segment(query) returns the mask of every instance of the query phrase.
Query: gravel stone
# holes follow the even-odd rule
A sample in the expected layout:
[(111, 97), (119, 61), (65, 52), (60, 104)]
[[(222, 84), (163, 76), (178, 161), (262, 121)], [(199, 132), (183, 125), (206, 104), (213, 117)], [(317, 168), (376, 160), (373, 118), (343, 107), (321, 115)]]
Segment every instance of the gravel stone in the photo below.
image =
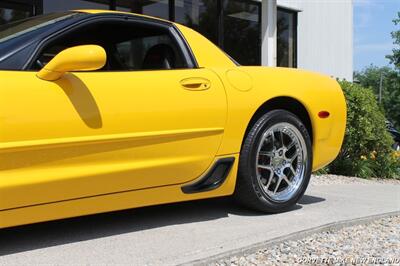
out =
[(321, 185), (342, 184), (371, 184), (375, 183), (382, 184), (387, 184), (400, 185), (400, 180), (398, 179), (376, 179), (378, 178), (364, 179), (355, 177), (351, 177), (338, 175), (324, 174), (326, 175), (312, 175), (311, 179), (310, 180), (310, 185)]
[(235, 256), (229, 259), (222, 259), (211, 264), (216, 266), (229, 265), (247, 266), (250, 265), (319, 265), (323, 264), (330, 265), (370, 265), (374, 264), (389, 265), (400, 265), (400, 216), (394, 216), (392, 217), (379, 219), (366, 224), (348, 227), (335, 231), (328, 231), (314, 234), (299, 240), (295, 241), (290, 240), (273, 246), (261, 249), (252, 254), (247, 254), (239, 258)]

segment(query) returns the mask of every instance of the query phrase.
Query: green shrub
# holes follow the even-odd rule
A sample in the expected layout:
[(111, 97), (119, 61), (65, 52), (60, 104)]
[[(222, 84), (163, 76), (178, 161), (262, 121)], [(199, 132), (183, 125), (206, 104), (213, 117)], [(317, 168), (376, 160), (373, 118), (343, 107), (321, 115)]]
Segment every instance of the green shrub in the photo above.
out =
[(336, 160), (329, 166), (329, 173), (361, 177), (366, 178), (372, 177), (389, 178), (399, 178), (399, 172), (400, 160), (391, 149), (391, 145), (393, 141), (385, 126), (385, 118), (381, 110), (378, 106), (376, 99), (371, 89), (364, 88), (359, 85), (344, 81), (340, 82), (346, 98), (347, 104), (347, 124), (344, 142), (340, 153)]

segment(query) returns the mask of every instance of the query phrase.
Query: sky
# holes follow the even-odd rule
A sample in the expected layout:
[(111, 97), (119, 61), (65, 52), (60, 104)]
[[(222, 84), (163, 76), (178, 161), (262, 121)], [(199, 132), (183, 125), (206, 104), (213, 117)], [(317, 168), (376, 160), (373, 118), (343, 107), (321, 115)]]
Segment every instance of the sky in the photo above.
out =
[(395, 26), (392, 21), (400, 10), (400, 0), (354, 0), (354, 70), (361, 70), (365, 67), (371, 64), (379, 66), (384, 66), (389, 65), (389, 60), (385, 59), (385, 55), (391, 54), (391, 51), (394, 46), (390, 33), (395, 30), (400, 30), (400, 25)]

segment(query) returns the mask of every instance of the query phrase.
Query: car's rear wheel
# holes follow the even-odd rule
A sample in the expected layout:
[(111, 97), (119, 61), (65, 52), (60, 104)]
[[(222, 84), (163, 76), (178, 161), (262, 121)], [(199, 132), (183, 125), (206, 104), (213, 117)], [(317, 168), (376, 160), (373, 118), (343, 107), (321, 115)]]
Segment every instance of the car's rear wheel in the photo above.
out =
[(260, 211), (269, 212), (280, 212), (288, 209), (295, 204), (303, 195), (307, 187), (311, 175), (312, 161), (312, 157), (311, 140), (308, 131), (300, 119), (290, 112), (283, 110), (274, 110), (261, 116), (249, 131), (245, 139), (240, 153), (238, 175), (235, 193), (235, 198), (241, 203), (249, 207)]

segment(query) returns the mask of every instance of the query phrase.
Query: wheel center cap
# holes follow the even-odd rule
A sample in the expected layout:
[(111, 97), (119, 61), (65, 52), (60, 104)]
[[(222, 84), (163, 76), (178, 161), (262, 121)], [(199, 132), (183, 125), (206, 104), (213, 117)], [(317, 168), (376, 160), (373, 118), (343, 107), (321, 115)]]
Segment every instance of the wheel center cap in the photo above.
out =
[(273, 158), (272, 159), (272, 165), (276, 173), (280, 173), (280, 172), (284, 166), (285, 163), (284, 152), (283, 150), (280, 150), (276, 151)]

